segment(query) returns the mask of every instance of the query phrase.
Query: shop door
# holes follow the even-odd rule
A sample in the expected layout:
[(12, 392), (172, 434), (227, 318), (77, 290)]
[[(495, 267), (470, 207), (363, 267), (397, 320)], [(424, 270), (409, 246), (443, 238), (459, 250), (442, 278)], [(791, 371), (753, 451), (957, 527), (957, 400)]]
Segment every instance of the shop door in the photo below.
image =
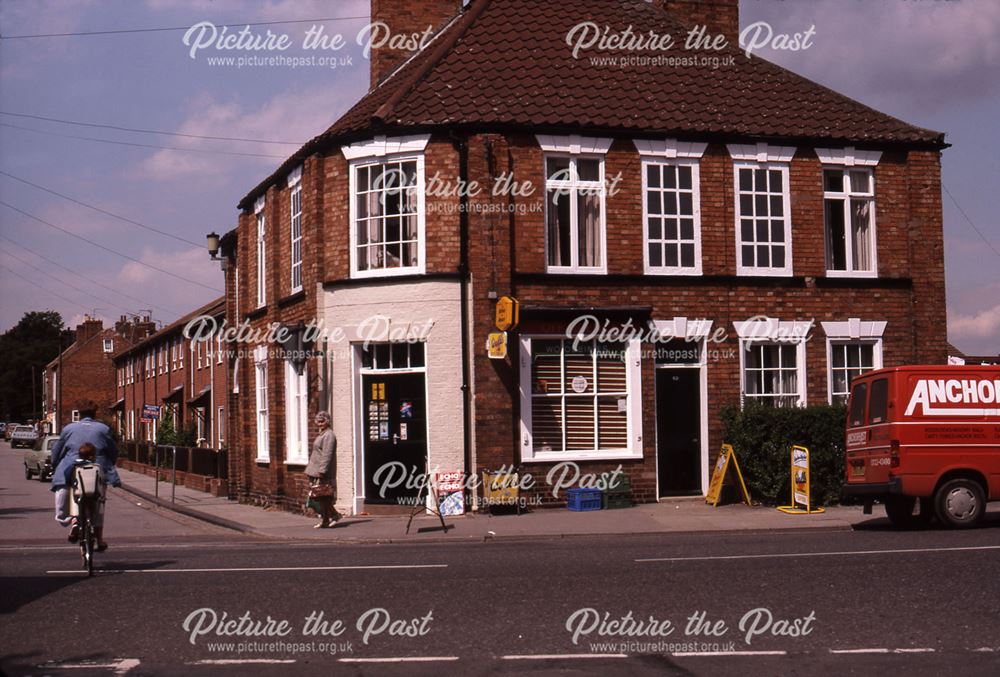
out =
[(698, 369), (677, 368), (673, 369), (657, 369), (656, 375), (657, 443), (659, 496), (700, 494), (702, 485), (701, 453), (700, 386)]
[(426, 470), (426, 411), (424, 374), (375, 374), (363, 376), (364, 448), (365, 502), (374, 504), (413, 505), (420, 491), (419, 481)]

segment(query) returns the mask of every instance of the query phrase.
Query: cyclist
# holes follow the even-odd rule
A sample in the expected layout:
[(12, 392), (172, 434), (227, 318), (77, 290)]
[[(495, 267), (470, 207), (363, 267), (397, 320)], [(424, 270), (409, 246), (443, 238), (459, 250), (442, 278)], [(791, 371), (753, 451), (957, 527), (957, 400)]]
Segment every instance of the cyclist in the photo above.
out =
[[(55, 469), (53, 473), (51, 489), (55, 494), (56, 521), (62, 525), (72, 527), (68, 540), (75, 543), (78, 536), (78, 530), (69, 514), (69, 502), (68, 484), (72, 481), (73, 464), (79, 459), (81, 447), (85, 444), (94, 445), (96, 461), (101, 467), (106, 484), (117, 487), (122, 485), (115, 467), (118, 451), (109, 427), (99, 421), (95, 421), (97, 405), (90, 400), (77, 404), (81, 419), (66, 426), (52, 450), (52, 464)], [(99, 551), (106, 550), (107, 544), (103, 538), (103, 525), (95, 529)]]

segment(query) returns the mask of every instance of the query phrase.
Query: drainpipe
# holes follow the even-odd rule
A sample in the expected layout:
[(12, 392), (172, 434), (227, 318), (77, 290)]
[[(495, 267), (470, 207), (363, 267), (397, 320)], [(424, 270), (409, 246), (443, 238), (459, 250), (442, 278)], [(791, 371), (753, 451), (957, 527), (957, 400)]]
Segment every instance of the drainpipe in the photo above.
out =
[[(471, 473), (472, 397), (470, 383), (471, 339), (469, 323), (469, 245), (468, 191), (462, 190), (460, 196), (459, 224), (460, 228), (460, 260), (458, 270), (460, 278), (460, 305), (462, 368), (463, 415), (463, 459), (466, 473)], [(468, 137), (450, 132), (452, 142), (459, 154), (459, 178), (462, 186), (468, 184)]]

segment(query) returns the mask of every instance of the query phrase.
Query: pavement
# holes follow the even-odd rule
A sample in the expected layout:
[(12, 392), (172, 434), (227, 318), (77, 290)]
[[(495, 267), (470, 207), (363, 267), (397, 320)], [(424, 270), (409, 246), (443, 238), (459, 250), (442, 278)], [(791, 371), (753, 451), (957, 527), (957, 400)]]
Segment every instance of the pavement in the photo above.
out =
[(734, 532), (752, 530), (820, 529), (850, 530), (862, 524), (885, 519), (878, 509), (874, 515), (864, 515), (861, 506), (831, 506), (822, 513), (806, 515), (790, 515), (769, 507), (734, 504), (713, 507), (700, 498), (673, 499), (621, 509), (581, 512), (557, 508), (544, 508), (518, 514), (493, 515), (477, 513), (445, 518), (448, 530), (444, 532), (437, 517), (424, 515), (414, 518), (410, 533), (406, 533), (407, 516), (379, 516), (359, 515), (345, 518), (332, 529), (314, 529), (316, 517), (243, 504), (163, 481), (157, 487), (154, 477), (119, 469), (124, 489), (137, 498), (219, 526), (270, 539), (312, 540), (351, 543), (380, 543), (482, 541), (497, 539), (555, 538), (600, 535), (627, 535), (690, 532)]

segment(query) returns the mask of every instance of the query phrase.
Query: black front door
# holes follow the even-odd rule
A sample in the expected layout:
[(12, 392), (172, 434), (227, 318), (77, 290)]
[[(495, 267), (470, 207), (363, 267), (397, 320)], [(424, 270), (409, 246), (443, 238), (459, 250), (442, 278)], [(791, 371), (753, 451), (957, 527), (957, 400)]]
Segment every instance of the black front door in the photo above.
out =
[(412, 505), (419, 493), (421, 476), (426, 472), (426, 411), (424, 374), (374, 374), (362, 376), (363, 393), (365, 502), (376, 504)]
[(657, 443), (659, 491), (660, 496), (700, 493), (702, 484), (700, 398), (699, 369), (657, 369), (656, 375)]

